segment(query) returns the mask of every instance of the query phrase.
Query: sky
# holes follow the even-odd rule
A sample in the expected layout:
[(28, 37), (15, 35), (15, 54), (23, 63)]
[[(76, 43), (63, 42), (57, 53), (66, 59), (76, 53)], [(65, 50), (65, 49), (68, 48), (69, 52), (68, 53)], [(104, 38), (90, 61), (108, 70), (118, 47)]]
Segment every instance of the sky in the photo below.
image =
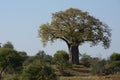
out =
[(74, 8), (81, 9), (79, 10), (90, 12), (88, 13), (103, 22), (109, 25), (109, 27), (113, 30), (111, 31), (112, 35), (111, 39), (112, 39), (110, 48), (108, 49), (104, 49), (101, 44), (97, 46), (91, 47), (90, 46), (88, 43), (86, 43), (81, 46), (79, 46), (79, 50), (81, 54), (87, 53), (88, 55), (95, 56), (102, 58), (107, 58), (114, 52), (120, 53), (120, 9), (120, 0), (0, 0), (0, 43), (4, 44), (5, 43), (8, 41), (12, 42), (16, 50), (20, 51), (24, 51), (27, 52), (28, 55), (34, 55), (40, 50), (44, 50), (47, 54), (52, 55), (58, 50), (63, 50), (68, 51), (68, 49), (66, 43), (62, 41), (58, 40), (53, 43), (51, 43), (49, 42), (46, 47), (43, 47), (41, 40), (38, 37), (38, 32), (40, 25), (51, 21), (52, 13), (63, 11), (70, 8)]

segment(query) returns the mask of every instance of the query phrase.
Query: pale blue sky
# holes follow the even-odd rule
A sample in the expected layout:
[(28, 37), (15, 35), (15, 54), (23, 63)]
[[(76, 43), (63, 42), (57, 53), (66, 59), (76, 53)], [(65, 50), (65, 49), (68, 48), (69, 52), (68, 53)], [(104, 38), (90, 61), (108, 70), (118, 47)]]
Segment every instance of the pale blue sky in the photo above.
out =
[(61, 50), (62, 49), (67, 51), (67, 47), (65, 43), (61, 41), (57, 41), (51, 45), (51, 43), (48, 43), (48, 44), (44, 49), (41, 42), (39, 38), (37, 37), (38, 33), (39, 26), (44, 23), (52, 21), (51, 20), (51, 14), (62, 10), (65, 10), (72, 7), (72, 8), (76, 8), (89, 12), (89, 14), (94, 16), (104, 22), (109, 25), (112, 30), (112, 41), (111, 46), (109, 49), (105, 50), (101, 45), (93, 47), (90, 47), (89, 44), (83, 44), (83, 46), (80, 46), (80, 53), (88, 53), (89, 55), (103, 57), (101, 58), (106, 58), (113, 52), (118, 52), (120, 53), (120, 11), (120, 0), (0, 0), (0, 42), (3, 43), (10, 41), (12, 42), (16, 50), (22, 51), (26, 51), (28, 54), (29, 55), (35, 55), (39, 50), (43, 50), (48, 54), (53, 55), (57, 50)]

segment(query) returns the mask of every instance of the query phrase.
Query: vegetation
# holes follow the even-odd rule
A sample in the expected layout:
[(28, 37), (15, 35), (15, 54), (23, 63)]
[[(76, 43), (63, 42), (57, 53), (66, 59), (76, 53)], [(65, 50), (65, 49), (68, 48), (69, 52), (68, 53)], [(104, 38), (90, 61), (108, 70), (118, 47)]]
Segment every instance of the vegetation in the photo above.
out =
[[(47, 54), (43, 51), (42, 50), (37, 53), (33, 56), (28, 56), (26, 52), (22, 51), (17, 51), (12, 48), (6, 47), (1, 46), (0, 51), (0, 80), (59, 80), (57, 79), (64, 80), (102, 80), (100, 79), (109, 80), (110, 78), (113, 80), (119, 80), (120, 66), (120, 54), (118, 53), (112, 53), (110, 57), (107, 60), (101, 59), (97, 57), (91, 57), (90, 55), (84, 54), (81, 56), (80, 60), (80, 64), (78, 65), (69, 64), (69, 56), (67, 52), (62, 50), (57, 51), (54, 55), (53, 57)], [(93, 75), (95, 76), (92, 76)], [(99, 77), (100, 76), (102, 77)]]
[(101, 42), (103, 43), (104, 48), (108, 48), (110, 45), (111, 40), (110, 39), (111, 35), (110, 30), (107, 24), (102, 23), (99, 19), (94, 18), (94, 17), (89, 15), (88, 12), (84, 12), (78, 9), (71, 8), (64, 11), (57, 12), (52, 15), (52, 19), (51, 23), (42, 24), (40, 27), (39, 32), (39, 37), (42, 38), (42, 41), (45, 46), (47, 42), (50, 41), (54, 42), (54, 40), (59, 39), (60, 39), (66, 42), (67, 45), (69, 50), (69, 62), (75, 64), (79, 64), (79, 52), (78, 48), (80, 44), (81, 45), (86, 42), (90, 42), (92, 47), (93, 46), (94, 46)]
[(39, 51), (35, 56), (35, 58), (40, 60), (41, 62), (45, 62), (49, 64), (53, 63), (52, 62), (52, 56), (48, 55), (43, 51)]
[(50, 66), (43, 64), (45, 65), (38, 63), (33, 63), (35, 64), (31, 64), (26, 67), (23, 69), (22, 80), (57, 80), (57, 78), (53, 70)]
[(67, 73), (69, 72), (65, 72), (65, 69), (69, 67), (69, 62), (68, 64), (69, 56), (66, 51), (60, 50), (62, 51), (57, 51), (54, 55), (53, 59), (53, 63), (55, 63), (55, 66), (56, 64), (59, 71), (61, 74), (62, 75), (66, 76), (71, 74)]
[(81, 59), (80, 60), (81, 64), (85, 66), (86, 67), (90, 67), (91, 65), (92, 56), (91, 58), (89, 55), (85, 54), (83, 54)]
[(17, 51), (14, 50), (9, 48), (1, 48), (0, 51), (0, 80), (4, 75), (9, 74), (11, 74), (17, 72), (21, 69), (22, 65), (21, 58), (17, 52)]
[(106, 62), (105, 60), (101, 60), (98, 58), (93, 58), (91, 62), (91, 73), (94, 75), (104, 75), (105, 73), (104, 74)]
[(61, 51), (57, 51), (54, 55), (53, 60), (53, 62), (60, 64), (58, 63), (63, 63), (68, 62), (69, 57), (67, 53), (68, 52), (66, 52), (62, 50)]
[(60, 77), (60, 80), (94, 80), (91, 78), (87, 77), (81, 78), (83, 77)]
[(9, 42), (6, 42), (3, 46), (3, 48), (7, 48), (14, 49), (14, 47), (12, 43), (8, 41)]
[(119, 80), (120, 78), (120, 76), (118, 75), (110, 75), (108, 76), (95, 76), (83, 77), (78, 76), (70, 77), (60, 77), (60, 80)]
[(113, 72), (111, 73), (115, 73), (120, 72), (120, 54), (118, 53), (113, 53), (110, 57), (110, 59), (108, 63), (109, 67), (109, 69)]
[(110, 39), (111, 35), (110, 30), (107, 25), (102, 23), (99, 19), (94, 18), (94, 17), (89, 15), (87, 12), (83, 12), (80, 10), (72, 8), (71, 8), (64, 11), (57, 12), (52, 15), (52, 19), (51, 23), (44, 24), (40, 26), (39, 33), (39, 37), (41, 37), (44, 45), (49, 41), (53, 41), (57, 39), (61, 39), (67, 43), (69, 51), (69, 55), (66, 51), (61, 50), (57, 51), (53, 56), (46, 54), (45, 51), (41, 50), (33, 56), (29, 56), (25, 51), (18, 51), (14, 49), (14, 45), (10, 42), (7, 42), (4, 44), (2, 46), (0, 42), (0, 80), (119, 80), (120, 78), (120, 53), (112, 53), (108, 59), (101, 59), (97, 57), (91, 57), (90, 55), (84, 54), (79, 59), (79, 52), (78, 47), (83, 43), (87, 42), (91, 42), (92, 46), (96, 45), (100, 42), (102, 42), (104, 47), (107, 48), (110, 46)]

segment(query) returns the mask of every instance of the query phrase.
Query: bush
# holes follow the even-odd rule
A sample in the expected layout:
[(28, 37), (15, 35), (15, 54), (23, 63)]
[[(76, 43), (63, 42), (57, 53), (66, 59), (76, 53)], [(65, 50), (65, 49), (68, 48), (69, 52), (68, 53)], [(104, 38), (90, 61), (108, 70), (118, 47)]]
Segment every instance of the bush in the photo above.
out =
[(47, 54), (43, 51), (39, 51), (35, 56), (35, 58), (39, 59), (42, 63), (43, 62), (50, 64), (52, 63), (52, 56), (51, 56)]
[(66, 70), (65, 69), (69, 67), (69, 62), (68, 64), (69, 58), (69, 54), (68, 56), (67, 52), (66, 52), (62, 50), (60, 51), (58, 51), (54, 54), (53, 61), (57, 66), (57, 67), (59, 70), (59, 71), (61, 74), (67, 76), (65, 75), (69, 75), (69, 73), (64, 71)]
[(91, 73), (94, 75), (104, 75), (104, 71), (106, 70), (105, 65), (106, 65), (106, 61), (105, 60), (101, 60), (98, 58), (93, 58), (92, 62), (91, 63)]
[(110, 60), (113, 61), (120, 61), (120, 54), (118, 53), (114, 53), (110, 56)]
[(68, 62), (69, 58), (69, 56), (66, 51), (60, 50), (62, 51), (58, 51), (54, 54), (53, 61), (55, 63), (59, 63)]
[(120, 72), (120, 54), (118, 53), (113, 53), (110, 57), (109, 64), (108, 62), (109, 67), (107, 68), (111, 69), (112, 73), (116, 73)]
[(80, 59), (81, 64), (85, 66), (86, 67), (90, 67), (92, 58), (88, 55), (84, 54), (83, 53), (81, 60)]
[(12, 49), (8, 48), (1, 48), (0, 51), (0, 79), (5, 75), (9, 74), (18, 73), (21, 71), (22, 67), (22, 59), (20, 55), (19, 56), (18, 52)]
[(23, 69), (22, 80), (57, 80), (57, 78), (53, 70), (50, 66), (44, 64), (44, 66), (42, 63), (42, 65), (39, 63), (35, 63), (33, 64), (29, 64), (31, 65), (27, 66)]

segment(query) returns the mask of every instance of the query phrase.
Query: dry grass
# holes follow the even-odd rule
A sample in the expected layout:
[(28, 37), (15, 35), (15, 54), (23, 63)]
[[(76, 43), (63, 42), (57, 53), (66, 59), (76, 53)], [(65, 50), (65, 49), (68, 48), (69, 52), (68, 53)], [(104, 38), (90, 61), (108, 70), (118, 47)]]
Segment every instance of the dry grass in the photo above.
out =
[(56, 66), (57, 65), (52, 65), (53, 69), (55, 70), (57, 75), (59, 76), (59, 80), (120, 80), (120, 74), (115, 75), (101, 76), (91, 76), (90, 72), (90, 68), (87, 68), (81, 65), (74, 65), (70, 68), (65, 69), (65, 71), (70, 73), (72, 76), (62, 76)]
[(60, 80), (92, 80), (92, 78), (83, 77), (75, 76), (73, 77), (60, 77)]
[(101, 76), (95, 77), (95, 80), (120, 80), (120, 75), (107, 75), (109, 76), (105, 76), (99, 77)]
[(107, 76), (96, 76), (84, 77), (77, 76), (69, 77), (60, 77), (60, 80), (120, 80), (120, 75), (109, 75)]

